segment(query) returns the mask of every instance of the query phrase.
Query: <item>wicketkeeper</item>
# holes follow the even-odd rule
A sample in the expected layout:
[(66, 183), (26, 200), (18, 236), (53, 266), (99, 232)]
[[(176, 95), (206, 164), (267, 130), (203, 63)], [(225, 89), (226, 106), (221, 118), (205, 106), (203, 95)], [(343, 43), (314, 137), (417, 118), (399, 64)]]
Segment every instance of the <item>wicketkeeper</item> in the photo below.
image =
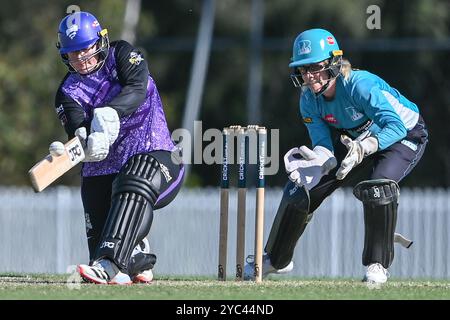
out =
[[(326, 197), (338, 188), (352, 186), (354, 195), (363, 203), (364, 212), (365, 236), (362, 262), (367, 268), (364, 280), (375, 283), (385, 283), (389, 275), (388, 270), (394, 258), (394, 234), (396, 225), (399, 194), (399, 182), (409, 174), (421, 159), (428, 141), (427, 129), (417, 106), (379, 77), (366, 71), (352, 69), (350, 63), (344, 59), (335, 37), (324, 29), (312, 29), (303, 32), (295, 39), (290, 67), (294, 71), (291, 77), (295, 86), (301, 88), (300, 101), (300, 113), (311, 139), (312, 147), (302, 146), (289, 150), (284, 158), (286, 170), (289, 178), (266, 245), (262, 274), (290, 272), (293, 268), (292, 259), (295, 247), (315, 211)], [(245, 277), (250, 280), (253, 276), (253, 262), (249, 261), (245, 268)], [(333, 140), (330, 128), (341, 133), (340, 138)]]
[(184, 169), (168, 129), (162, 103), (156, 85), (149, 72), (146, 60), (138, 50), (125, 41), (109, 42), (107, 30), (101, 28), (99, 21), (92, 14), (85, 12), (76, 12), (63, 18), (59, 26), (58, 47), (62, 60), (69, 70), (57, 92), (55, 102), (56, 111), (69, 137), (78, 136), (84, 144), (86, 156), (82, 168), (81, 193), (85, 214), (90, 260), (89, 265), (79, 264), (78, 271), (86, 281), (102, 284), (110, 283), (127, 284), (134, 282), (149, 282), (153, 279), (152, 269), (157, 257), (150, 253), (149, 244), (146, 238), (150, 230), (154, 210), (164, 207), (174, 199), (182, 184)]

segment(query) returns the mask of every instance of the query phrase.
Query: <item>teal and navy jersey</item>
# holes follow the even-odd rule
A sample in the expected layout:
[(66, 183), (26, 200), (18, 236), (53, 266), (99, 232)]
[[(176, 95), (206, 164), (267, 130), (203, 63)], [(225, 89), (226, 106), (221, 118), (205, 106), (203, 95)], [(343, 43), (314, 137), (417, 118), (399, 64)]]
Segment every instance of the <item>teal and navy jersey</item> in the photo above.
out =
[(312, 91), (308, 89), (303, 92), (300, 99), (300, 112), (309, 133), (313, 147), (320, 145), (334, 152), (329, 126), (345, 131), (354, 138), (369, 129), (372, 136), (377, 137), (380, 151), (403, 139), (406, 135), (416, 124), (419, 118), (419, 111), (417, 105), (410, 101), (379, 77), (367, 71), (353, 70), (347, 80), (341, 76), (336, 79), (336, 96), (331, 100), (326, 100), (323, 95), (316, 97)]

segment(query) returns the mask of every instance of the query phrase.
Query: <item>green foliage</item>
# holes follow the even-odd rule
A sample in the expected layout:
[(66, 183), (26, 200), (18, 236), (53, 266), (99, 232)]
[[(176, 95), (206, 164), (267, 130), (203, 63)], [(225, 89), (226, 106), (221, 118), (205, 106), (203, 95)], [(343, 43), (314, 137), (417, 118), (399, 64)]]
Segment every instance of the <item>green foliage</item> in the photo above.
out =
[[(264, 2), (264, 34), (262, 107), (263, 125), (280, 129), (280, 157), (291, 147), (309, 142), (305, 129), (298, 119), (298, 91), (290, 84), (288, 64), (291, 54), (291, 45), (296, 35), (306, 29), (314, 27), (326, 28), (335, 34), (345, 54), (354, 65), (378, 74), (407, 97), (418, 104), (430, 130), (430, 141), (423, 159), (413, 173), (405, 182), (408, 186), (435, 186), (448, 187), (450, 183), (450, 151), (447, 126), (450, 119), (450, 98), (445, 89), (449, 86), (450, 65), (447, 61), (449, 56), (450, 3), (445, 0), (390, 1), (386, 0), (342, 1), (327, 0), (309, 1), (278, 0)], [(0, 14), (0, 132), (0, 184), (28, 185), (27, 170), (47, 153), (49, 143), (55, 140), (65, 140), (65, 134), (54, 112), (54, 94), (66, 71), (55, 47), (57, 27), (71, 1), (34, 1), (16, 0), (2, 3)], [(136, 45), (144, 52), (164, 103), (169, 126), (172, 131), (181, 126), (190, 78), (193, 54), (201, 13), (201, 1), (172, 0), (168, 1), (142, 1)], [(246, 109), (248, 84), (251, 1), (226, 0), (216, 2), (213, 51), (210, 60), (203, 96), (201, 114), (204, 130), (214, 127), (218, 128), (235, 123), (247, 124)], [(75, 3), (83, 10), (91, 11), (109, 31), (111, 40), (120, 39), (123, 23), (125, 1), (118, 0), (84, 1)], [(195, 165), (192, 169), (188, 185), (217, 185), (219, 178), (219, 166)], [(383, 50), (379, 47), (369, 47), (369, 40), (379, 39), (404, 41), (409, 38), (422, 38), (420, 50)], [(381, 9), (381, 30), (366, 29), (367, 5), (377, 4)], [(59, 183), (76, 184), (79, 171), (75, 170), (61, 179)], [(427, 49), (423, 42), (431, 40), (443, 40), (444, 45), (438, 50)], [(272, 185), (283, 185), (286, 177), (281, 169), (279, 174), (268, 179)], [(355, 46), (356, 39), (363, 46)], [(389, 45), (386, 41), (379, 46)]]

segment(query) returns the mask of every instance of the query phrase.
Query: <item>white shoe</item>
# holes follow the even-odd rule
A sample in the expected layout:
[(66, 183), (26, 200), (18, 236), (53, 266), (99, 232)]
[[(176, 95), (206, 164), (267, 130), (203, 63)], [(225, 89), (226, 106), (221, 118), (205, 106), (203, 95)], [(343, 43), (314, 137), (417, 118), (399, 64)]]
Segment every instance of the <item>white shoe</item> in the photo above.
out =
[(366, 273), (363, 280), (365, 282), (377, 284), (381, 284), (386, 283), (389, 276), (389, 272), (379, 263), (375, 263), (368, 266), (367, 269)]
[(152, 282), (153, 278), (153, 273), (151, 269), (150, 269), (142, 272), (133, 277), (133, 283), (149, 284)]
[(97, 284), (112, 284), (125, 285), (133, 283), (128, 275), (119, 271), (111, 280), (108, 275), (105, 269), (109, 266), (106, 264), (111, 263), (106, 260), (99, 261), (101, 262), (96, 262), (91, 266), (83, 264), (77, 266), (77, 270), (80, 275), (85, 281)]
[[(264, 253), (263, 258), (262, 277), (264, 278), (270, 274), (284, 274), (289, 272), (293, 270), (294, 263), (292, 261), (285, 267), (281, 269), (275, 269), (271, 264), (269, 256)], [(244, 280), (248, 281), (249, 280), (255, 280), (254, 267), (254, 255), (249, 255), (246, 260), (246, 264), (244, 267)]]
[(132, 282), (129, 275), (126, 274), (119, 271), (114, 277), (114, 278), (109, 281), (108, 284), (119, 285), (128, 285), (132, 284)]

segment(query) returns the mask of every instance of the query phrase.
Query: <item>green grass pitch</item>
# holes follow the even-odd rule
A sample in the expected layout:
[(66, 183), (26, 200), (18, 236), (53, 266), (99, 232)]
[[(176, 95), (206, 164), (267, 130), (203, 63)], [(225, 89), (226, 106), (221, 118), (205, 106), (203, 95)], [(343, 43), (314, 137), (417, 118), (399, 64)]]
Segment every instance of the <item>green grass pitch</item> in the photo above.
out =
[(96, 299), (143, 300), (412, 300), (450, 300), (450, 281), (412, 280), (390, 279), (387, 284), (380, 287), (369, 286), (358, 279), (305, 279), (289, 278), (276, 276), (257, 284), (253, 282), (236, 282), (231, 280), (224, 282), (220, 282), (210, 277), (158, 277), (149, 285), (130, 285), (126, 286), (108, 285), (81, 284), (77, 275), (50, 275), (0, 274), (0, 299), (29, 300), (91, 300)]

